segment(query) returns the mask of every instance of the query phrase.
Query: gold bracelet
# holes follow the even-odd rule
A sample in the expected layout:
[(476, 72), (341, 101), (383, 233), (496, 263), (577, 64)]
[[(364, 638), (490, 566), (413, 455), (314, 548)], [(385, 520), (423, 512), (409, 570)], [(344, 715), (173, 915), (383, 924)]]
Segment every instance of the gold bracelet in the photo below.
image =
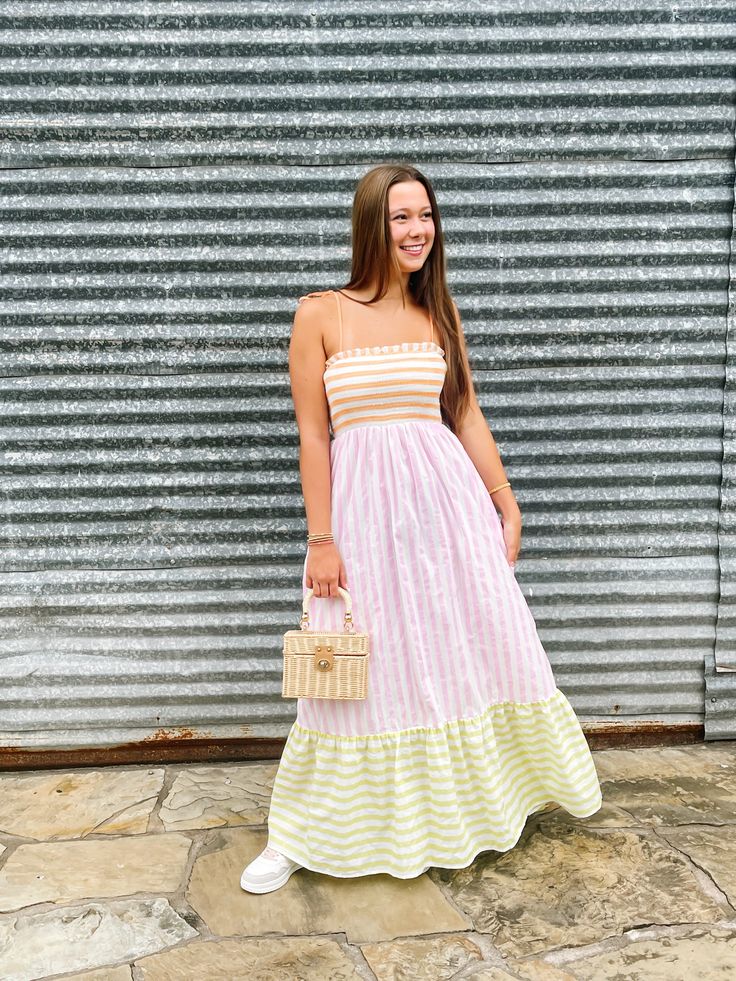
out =
[(312, 543), (328, 541), (333, 541), (334, 539), (332, 533), (314, 533), (312, 534), (308, 534), (307, 539), (308, 544)]
[(503, 488), (512, 486), (508, 480), (487, 491), (490, 495)]

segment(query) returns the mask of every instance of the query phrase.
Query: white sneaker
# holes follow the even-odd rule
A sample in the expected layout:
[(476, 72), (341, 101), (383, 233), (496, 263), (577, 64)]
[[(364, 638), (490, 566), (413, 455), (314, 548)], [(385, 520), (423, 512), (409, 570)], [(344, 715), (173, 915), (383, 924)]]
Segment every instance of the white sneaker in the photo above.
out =
[(268, 845), (244, 870), (241, 876), (240, 885), (244, 890), (255, 893), (265, 893), (276, 890), (285, 884), (293, 872), (303, 867)]

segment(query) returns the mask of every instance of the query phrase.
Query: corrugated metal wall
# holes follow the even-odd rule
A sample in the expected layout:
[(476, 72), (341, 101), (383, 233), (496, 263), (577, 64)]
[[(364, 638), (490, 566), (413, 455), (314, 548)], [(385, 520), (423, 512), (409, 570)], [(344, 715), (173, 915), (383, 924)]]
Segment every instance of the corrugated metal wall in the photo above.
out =
[(724, 395), (724, 445), (719, 534), (720, 592), (714, 657), (706, 660), (706, 736), (710, 738), (736, 738), (736, 200), (733, 213), (729, 272), (726, 353), (726, 375)]
[[(525, 528), (517, 573), (559, 682), (584, 722), (637, 721), (701, 724), (732, 699), (710, 736), (734, 732), (736, 673), (719, 673), (718, 702), (704, 705), (705, 673), (713, 675), (717, 609), (733, 526), (733, 499), (720, 519), (727, 306), (734, 178), (734, 12), (731, 3), (532, 3), (311, 3), (6, 3), (0, 13), (4, 94), (0, 179), (2, 235), (1, 657), (0, 746), (51, 749), (195, 738), (284, 737), (296, 704), (280, 698), (281, 634), (298, 623), (305, 528), (286, 356), (297, 296), (346, 282), (349, 262), (349, 208), (356, 180), (373, 163), (396, 158), (416, 163), (435, 183), (447, 237), (450, 283), (463, 315), (479, 395), (522, 508)], [(733, 663), (734, 641), (723, 624), (720, 663)]]

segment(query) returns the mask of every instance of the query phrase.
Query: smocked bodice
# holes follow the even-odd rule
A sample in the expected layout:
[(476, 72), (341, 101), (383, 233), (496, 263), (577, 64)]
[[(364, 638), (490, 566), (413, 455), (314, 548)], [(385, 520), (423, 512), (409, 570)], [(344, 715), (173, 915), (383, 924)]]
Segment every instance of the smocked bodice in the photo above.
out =
[[(326, 361), (323, 377), (332, 428), (335, 435), (362, 426), (383, 426), (412, 420), (441, 423), (440, 397), (446, 374), (445, 352), (433, 339), (339, 350)], [(340, 346), (343, 341), (343, 322), (339, 291), (332, 290), (337, 304)], [(431, 313), (428, 320), (430, 337), (435, 336)], [(318, 292), (299, 297), (300, 302), (310, 296), (325, 295)]]
[(340, 351), (327, 360), (323, 375), (333, 432), (337, 435), (357, 426), (385, 425), (413, 420), (441, 423), (440, 398), (446, 371), (443, 349), (430, 340)]

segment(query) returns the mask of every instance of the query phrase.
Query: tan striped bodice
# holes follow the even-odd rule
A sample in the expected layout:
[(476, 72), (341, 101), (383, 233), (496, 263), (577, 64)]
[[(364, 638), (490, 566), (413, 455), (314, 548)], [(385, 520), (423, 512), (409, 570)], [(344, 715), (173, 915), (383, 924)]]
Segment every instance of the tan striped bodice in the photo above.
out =
[[(443, 349), (431, 339), (422, 341), (340, 350), (325, 361), (323, 377), (332, 428), (336, 436), (356, 427), (382, 425), (413, 420), (441, 423), (440, 398), (446, 371)], [(340, 346), (342, 346), (342, 319), (340, 313)], [(433, 337), (433, 324), (430, 316), (430, 337)], [(336, 295), (339, 311), (340, 302)]]

